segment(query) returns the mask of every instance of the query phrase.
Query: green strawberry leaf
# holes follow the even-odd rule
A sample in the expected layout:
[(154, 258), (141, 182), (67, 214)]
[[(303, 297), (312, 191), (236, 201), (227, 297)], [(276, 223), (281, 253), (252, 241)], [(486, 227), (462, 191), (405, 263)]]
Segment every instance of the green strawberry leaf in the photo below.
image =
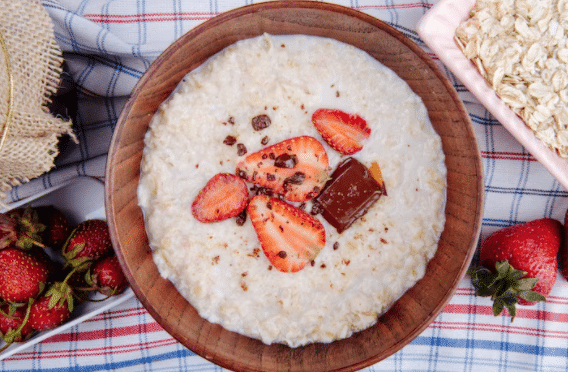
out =
[(494, 316), (498, 316), (503, 310), (505, 305), (504, 301), (499, 298), (498, 298), (494, 300), (492, 309), (493, 313)]
[(530, 290), (526, 290), (524, 291), (520, 291), (518, 295), (521, 298), (527, 301), (533, 302), (546, 301), (546, 298), (541, 294), (537, 292)]
[(519, 279), (515, 284), (515, 288), (519, 290), (520, 291), (530, 291), (537, 284), (538, 280), (538, 278), (522, 278), (524, 279)]

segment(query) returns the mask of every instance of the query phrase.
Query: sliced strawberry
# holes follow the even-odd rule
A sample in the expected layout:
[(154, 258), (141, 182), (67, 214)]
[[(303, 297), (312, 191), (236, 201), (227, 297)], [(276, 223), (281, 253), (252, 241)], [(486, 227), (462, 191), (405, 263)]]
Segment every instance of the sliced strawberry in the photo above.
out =
[(349, 155), (353, 154), (361, 150), (363, 146), (363, 142), (370, 136), (371, 130), (366, 121), (360, 115), (346, 113), (340, 110), (334, 109), (322, 109), (315, 110), (312, 116), (312, 122), (325, 141), (334, 149), (342, 154)]
[(212, 177), (207, 183), (204, 188), (200, 190), (192, 205), (192, 213), (197, 220), (205, 223), (221, 221), (239, 215), (246, 207), (248, 200), (248, 191), (246, 183), (239, 177), (233, 174), (219, 173)]
[(275, 192), (282, 195), (289, 201), (307, 201), (318, 195), (328, 179), (328, 157), (323, 146), (317, 139), (307, 136), (301, 136), (285, 140), (248, 155), (244, 160), (238, 163), (236, 173), (248, 181), (271, 189)]
[(326, 237), (324, 227), (319, 220), (300, 209), (276, 198), (270, 198), (264, 195), (256, 195), (251, 200), (247, 209), (251, 221), (259, 239), (263, 250), (266, 256), (275, 268), (283, 272), (296, 272), (302, 269), (317, 256), (325, 244)]

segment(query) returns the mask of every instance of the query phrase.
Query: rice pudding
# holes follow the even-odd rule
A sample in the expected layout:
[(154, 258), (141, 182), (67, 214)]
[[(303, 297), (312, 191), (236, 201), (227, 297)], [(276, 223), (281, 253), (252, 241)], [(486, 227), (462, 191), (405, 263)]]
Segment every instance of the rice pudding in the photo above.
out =
[[(269, 343), (282, 343), (295, 347), (314, 342), (329, 342), (347, 337), (374, 324), (379, 316), (423, 276), (428, 262), (434, 256), (445, 221), (446, 172), (440, 138), (433, 129), (422, 101), (400, 77), (361, 50), (334, 40), (309, 36), (272, 36), (267, 34), (233, 44), (187, 75), (154, 116), (146, 135), (138, 194), (155, 263), (163, 277), (171, 281), (202, 317), (229, 330)], [(254, 152), (294, 137), (309, 136), (318, 140), (327, 153), (330, 174), (347, 157), (326, 144), (312, 122), (312, 113), (323, 107), (356, 113), (366, 120), (371, 130), (361, 150), (351, 156), (367, 167), (378, 163), (389, 195), (378, 199), (365, 214), (340, 233), (320, 215), (315, 216), (325, 228), (325, 245), (309, 265), (296, 272), (276, 271), (264, 253), (250, 218), (239, 224), (234, 217), (212, 223), (199, 222), (192, 213), (192, 203), (211, 178), (220, 173), (234, 174), (238, 163)], [(308, 212), (313, 202), (309, 200), (302, 205)], [(252, 118), (262, 118), (260, 130)], [(291, 205), (299, 206), (300, 202), (290, 201)]]

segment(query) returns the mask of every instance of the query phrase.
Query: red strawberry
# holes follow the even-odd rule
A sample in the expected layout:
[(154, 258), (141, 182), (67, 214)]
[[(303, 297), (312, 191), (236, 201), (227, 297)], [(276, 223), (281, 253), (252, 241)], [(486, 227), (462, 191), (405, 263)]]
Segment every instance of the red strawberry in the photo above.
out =
[(73, 310), (73, 298), (71, 289), (65, 282), (56, 282), (47, 290), (45, 294), (34, 301), (31, 307), (29, 319), (31, 327), (35, 330), (40, 331), (52, 329), (62, 324), (69, 318), (70, 314)]
[(14, 342), (20, 342), (29, 338), (33, 332), (33, 330), (26, 317), (28, 306), (15, 306), (6, 304), (0, 307), (0, 338), (2, 338), (6, 344), (0, 351)]
[(53, 206), (41, 206), (35, 208), (39, 218), (39, 220), (45, 227), (42, 236), (43, 243), (47, 246), (56, 250), (60, 250), (72, 231), (72, 227), (65, 214), (60, 210)]
[(568, 280), (568, 210), (567, 210), (565, 215), (564, 222), (564, 244), (562, 248), (560, 250), (560, 262), (561, 272), (566, 279)]
[(289, 139), (270, 146), (247, 156), (244, 160), (238, 163), (236, 173), (248, 181), (271, 189), (275, 192), (284, 196), (287, 200), (299, 202), (309, 200), (318, 195), (328, 178), (328, 157), (322, 144), (313, 137), (303, 136)]
[(477, 295), (484, 296), (491, 296), (494, 301), (493, 311), (496, 316), (506, 307), (514, 320), (516, 312), (515, 307), (517, 303), (524, 305), (530, 305), (538, 301), (543, 301), (552, 288), (556, 280), (557, 270), (557, 256), (563, 237), (562, 225), (556, 219), (544, 218), (525, 223), (511, 226), (499, 230), (487, 237), (481, 246), (480, 259), (483, 268), (471, 268), (469, 272)]
[(0, 250), (12, 246), (24, 249), (29, 249), (33, 246), (38, 246), (45, 247), (42, 243), (42, 233), (46, 227), (39, 220), (37, 213), (31, 207), (15, 209), (5, 213), (0, 213)]
[(204, 188), (200, 190), (193, 202), (192, 207), (192, 214), (198, 221), (206, 223), (221, 221), (239, 215), (246, 207), (248, 200), (248, 191), (246, 183), (241, 179), (233, 174), (223, 173), (219, 173), (212, 177), (207, 183)]
[(99, 292), (107, 296), (113, 296), (122, 293), (126, 288), (128, 283), (116, 255), (112, 255), (101, 259), (93, 264), (86, 277), (86, 281)]
[(312, 116), (312, 122), (325, 141), (334, 149), (342, 154), (349, 155), (353, 154), (361, 150), (363, 146), (363, 142), (370, 136), (371, 130), (366, 121), (360, 115), (346, 113), (340, 110), (334, 109), (326, 109), (322, 108), (315, 111)]
[(7, 248), (0, 251), (0, 297), (6, 301), (17, 303), (27, 302), (29, 298), (34, 298), (43, 291), (49, 276), (49, 269), (44, 259), (30, 252), (15, 248)]
[(113, 251), (112, 243), (110, 238), (108, 225), (104, 220), (92, 219), (81, 222), (71, 233), (62, 249), (62, 254), (67, 264), (76, 267), (87, 261), (94, 260), (111, 254)]
[(283, 272), (296, 272), (302, 269), (317, 256), (325, 244), (325, 230), (321, 222), (304, 211), (281, 200), (263, 195), (256, 195), (250, 201), (247, 211), (265, 254), (274, 267)]

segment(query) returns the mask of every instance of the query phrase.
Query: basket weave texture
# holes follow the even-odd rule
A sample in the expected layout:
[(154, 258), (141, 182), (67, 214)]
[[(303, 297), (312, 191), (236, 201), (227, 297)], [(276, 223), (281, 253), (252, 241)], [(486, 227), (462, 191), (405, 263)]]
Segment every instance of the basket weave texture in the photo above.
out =
[[(51, 97), (57, 90), (61, 76), (63, 59), (61, 51), (55, 40), (53, 25), (49, 16), (38, 0), (0, 0), (0, 35), (2, 50), (0, 54), (0, 136), (0, 190), (5, 193), (15, 186), (39, 176), (53, 168), (55, 158), (58, 154), (58, 142), (61, 135), (68, 134), (75, 138), (72, 132), (71, 121), (53, 116), (46, 107), (51, 101)], [(5, 195), (0, 193), (0, 199)]]

